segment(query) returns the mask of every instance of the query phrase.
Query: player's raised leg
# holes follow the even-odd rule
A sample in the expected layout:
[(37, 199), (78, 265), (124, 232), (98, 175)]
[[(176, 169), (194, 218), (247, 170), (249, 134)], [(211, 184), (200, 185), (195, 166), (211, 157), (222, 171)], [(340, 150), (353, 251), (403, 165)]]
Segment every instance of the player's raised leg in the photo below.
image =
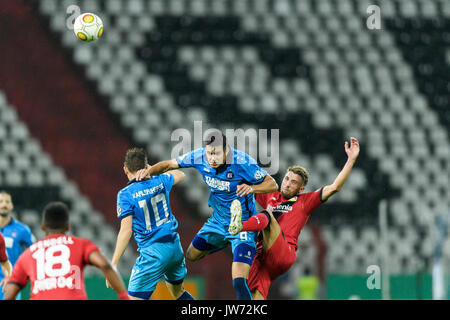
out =
[(233, 256), (232, 271), (233, 287), (236, 292), (238, 300), (252, 300), (252, 295), (248, 286), (248, 276), (256, 249), (246, 242), (248, 240), (248, 236), (247, 232), (240, 232), (242, 228), (242, 208), (239, 200), (235, 200), (231, 202), (230, 211), (230, 219), (229, 232), (230, 228), (234, 233), (229, 233), (235, 235), (239, 233), (239, 240), (235, 239), (238, 243), (234, 249)]
[(277, 221), (274, 217), (271, 211), (266, 210), (270, 219), (268, 227), (267, 227), (262, 230), (263, 240), (263, 249), (266, 251), (270, 249), (275, 242), (279, 236), (281, 232), (281, 230), (280, 226)]
[[(242, 222), (242, 216), (240, 212), (238, 203), (233, 203), (230, 208), (231, 216), (229, 228), (229, 232), (232, 234), (244, 233), (248, 231), (262, 231), (263, 239), (263, 250), (268, 251), (278, 238), (281, 232), (281, 228), (270, 211), (265, 210), (247, 220)], [(233, 263), (233, 278), (239, 274), (247, 279), (250, 271), (250, 265)], [(263, 300), (265, 299), (264, 295), (257, 288), (251, 292), (252, 299), (257, 300)], [(248, 289), (248, 281), (245, 282), (245, 286), (241, 285), (241, 286)], [(270, 277), (268, 277), (267, 282), (270, 283)], [(235, 283), (233, 279), (233, 286)], [(248, 269), (244, 266), (248, 266)]]
[(231, 208), (231, 216), (229, 228), (229, 232), (234, 235), (244, 231), (262, 231), (263, 237), (263, 249), (267, 250), (271, 247), (278, 237), (281, 231), (280, 227), (273, 215), (269, 210), (265, 210), (258, 214), (253, 216), (246, 221), (241, 222), (242, 216), (239, 209), (240, 204), (238, 200), (234, 200), (238, 202), (236, 203), (233, 201)]
[(205, 256), (210, 253), (210, 250), (200, 250), (195, 247), (197, 245), (204, 242), (205, 241), (201, 238), (196, 237), (190, 244), (186, 252), (186, 255), (187, 259), (194, 262), (199, 260)]
[(217, 224), (215, 221), (210, 219), (204, 224), (192, 241), (188, 248), (186, 252), (186, 258), (191, 261), (197, 261), (201, 259), (207, 255), (218, 251), (226, 247), (228, 244), (224, 239), (223, 231), (224, 231), (222, 226)]
[(232, 201), (230, 208), (230, 213), (231, 215), (230, 222), (228, 230), (229, 230), (230, 234), (235, 235), (241, 231), (243, 227), (242, 222), (242, 215), (241, 204), (239, 200), (236, 199)]

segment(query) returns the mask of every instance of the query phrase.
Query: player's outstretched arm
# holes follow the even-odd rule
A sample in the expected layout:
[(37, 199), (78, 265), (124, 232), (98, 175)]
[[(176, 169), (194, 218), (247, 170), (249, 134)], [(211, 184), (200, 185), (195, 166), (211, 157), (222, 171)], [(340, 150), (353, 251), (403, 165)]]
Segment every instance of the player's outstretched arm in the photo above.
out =
[(173, 159), (169, 160), (161, 161), (152, 166), (148, 165), (147, 165), (145, 169), (142, 169), (136, 172), (136, 178), (137, 182), (142, 180), (148, 176), (161, 174), (167, 171), (180, 168), (179, 167), (179, 165), (176, 159)]
[(347, 154), (348, 158), (343, 168), (336, 178), (334, 182), (330, 185), (324, 187), (322, 191), (322, 201), (326, 200), (336, 193), (340, 191), (347, 179), (359, 154), (360, 149), (358, 140), (352, 136), (350, 139), (350, 146), (346, 140), (345, 145), (345, 151)]
[(3, 291), (4, 293), (4, 300), (15, 300), (17, 295), (18, 295), (22, 288), (18, 285), (10, 282), (11, 283), (6, 284)]
[(120, 276), (107, 259), (98, 251), (93, 251), (89, 256), (89, 262), (93, 265), (100, 269), (103, 273), (106, 279), (108, 284), (115, 290), (118, 296), (122, 300), (129, 300), (128, 294), (126, 290), (125, 286)]
[(5, 292), (6, 286), (7, 283), (12, 272), (12, 266), (9, 260), (8, 259), (4, 261), (1, 261), (0, 263), (1, 269), (4, 276), (4, 277), (0, 282), (0, 287), (2, 287), (2, 292)]
[(176, 184), (184, 180), (186, 176), (185, 177), (185, 173), (180, 170), (173, 170), (169, 173), (172, 174), (174, 178), (174, 184)]
[(237, 186), (237, 190), (236, 192), (237, 196), (243, 196), (247, 195), (251, 193), (270, 193), (278, 191), (278, 185), (274, 178), (267, 174), (262, 182), (258, 184), (254, 185), (241, 184)]
[[(127, 246), (132, 235), (132, 216), (131, 215), (124, 217), (121, 221), (121, 226), (117, 237), (116, 244), (112, 260), (112, 264), (115, 269), (117, 269), (117, 266)], [(106, 285), (109, 288), (109, 284), (107, 280)]]

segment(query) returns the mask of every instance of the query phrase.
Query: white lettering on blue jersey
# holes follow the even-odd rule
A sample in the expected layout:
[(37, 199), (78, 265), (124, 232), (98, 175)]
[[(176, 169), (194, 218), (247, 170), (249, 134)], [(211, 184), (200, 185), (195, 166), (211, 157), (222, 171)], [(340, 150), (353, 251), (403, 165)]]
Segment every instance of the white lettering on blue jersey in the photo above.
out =
[(213, 178), (209, 176), (205, 176), (205, 181), (208, 185), (210, 187), (216, 189), (220, 191), (230, 191), (230, 182), (228, 181), (223, 181), (216, 178)]
[(140, 190), (132, 195), (134, 199), (141, 197), (142, 197), (146, 196), (151, 195), (164, 188), (162, 183), (150, 189), (148, 189)]
[(128, 186), (119, 191), (117, 199), (117, 208), (118, 218), (122, 219), (132, 214), (132, 227), (138, 247), (146, 247), (161, 238), (170, 235), (174, 235), (178, 225), (177, 221), (173, 215), (170, 208), (169, 194), (174, 182), (173, 174), (164, 174), (155, 176), (150, 179), (137, 182), (132, 180)]

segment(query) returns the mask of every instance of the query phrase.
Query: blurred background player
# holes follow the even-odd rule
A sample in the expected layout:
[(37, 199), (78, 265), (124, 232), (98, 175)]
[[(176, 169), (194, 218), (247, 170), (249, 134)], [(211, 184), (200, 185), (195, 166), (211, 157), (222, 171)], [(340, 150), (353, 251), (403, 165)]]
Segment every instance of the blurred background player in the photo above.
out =
[(145, 151), (139, 148), (134, 148), (127, 151), (125, 158), (124, 171), (129, 180), (128, 185), (119, 192), (117, 198), (117, 214), (121, 224), (112, 260), (112, 264), (116, 267), (126, 248), (133, 232), (140, 254), (132, 270), (128, 288), (128, 293), (131, 299), (138, 300), (149, 299), (154, 291), (159, 280), (164, 276), (167, 287), (176, 300), (195, 300), (184, 288), (184, 279), (187, 272), (184, 255), (179, 235), (176, 231), (178, 223), (171, 210), (169, 196), (172, 186), (184, 180), (185, 176), (183, 172), (177, 170), (137, 182), (135, 178), (137, 171), (145, 168), (148, 163)]
[(116, 292), (121, 300), (129, 300), (123, 281), (94, 243), (89, 240), (65, 234), (69, 229), (69, 214), (67, 206), (60, 202), (51, 202), (44, 208), (42, 228), (46, 236), (29, 247), (19, 258), (14, 268), (5, 290), (5, 300), (14, 300), (21, 289), (31, 280), (31, 294), (30, 299), (35, 300), (87, 300), (87, 295), (85, 290), (83, 270), (87, 264), (93, 265), (101, 270)]
[[(11, 195), (5, 191), (0, 191), (0, 233), (3, 235), (8, 256), (12, 266), (14, 266), (21, 253), (35, 241), (35, 238), (28, 226), (18, 221), (12, 217), (12, 212), (14, 207)], [(0, 300), (3, 300), (3, 292), (0, 291)], [(2, 272), (0, 272), (0, 282), (4, 276)], [(16, 299), (20, 299), (20, 295)]]
[(228, 226), (230, 222), (230, 208), (233, 202), (243, 206), (242, 219), (246, 220), (256, 213), (254, 198), (251, 193), (265, 193), (277, 191), (278, 186), (274, 179), (264, 170), (246, 153), (229, 147), (224, 134), (217, 130), (213, 130), (207, 135), (204, 147), (192, 151), (175, 159), (160, 162), (139, 172), (137, 179), (141, 179), (149, 174), (153, 175), (179, 168), (187, 168), (192, 167), (199, 171), (210, 190), (209, 205), (214, 210), (212, 215), (199, 231), (191, 243), (187, 251), (188, 260), (196, 261), (211, 253), (221, 250), (231, 244), (233, 253), (232, 272), (233, 286), (239, 300), (252, 299), (248, 286), (248, 275), (256, 249), (255, 232), (243, 232), (239, 234), (231, 235), (228, 231)]
[(262, 231), (262, 237), (258, 242), (258, 250), (253, 264), (250, 270), (249, 281), (249, 287), (255, 300), (266, 299), (271, 282), (281, 275), (287, 272), (297, 259), (298, 238), (312, 211), (336, 193), (340, 191), (347, 179), (358, 156), (360, 149), (358, 139), (351, 137), (349, 146), (346, 140), (345, 149), (348, 158), (343, 168), (332, 184), (325, 186), (314, 192), (301, 194), (308, 182), (309, 174), (303, 167), (295, 166), (289, 168), (283, 179), (280, 191), (268, 194), (256, 194), (256, 200), (266, 210), (243, 222), (240, 217), (240, 210), (232, 210), (232, 217), (229, 229), (233, 235), (243, 231)]
[(6, 284), (12, 271), (12, 266), (8, 258), (6, 250), (4, 238), (0, 232), (0, 266), (4, 277), (0, 282), (0, 289), (1, 287), (3, 292), (5, 288)]

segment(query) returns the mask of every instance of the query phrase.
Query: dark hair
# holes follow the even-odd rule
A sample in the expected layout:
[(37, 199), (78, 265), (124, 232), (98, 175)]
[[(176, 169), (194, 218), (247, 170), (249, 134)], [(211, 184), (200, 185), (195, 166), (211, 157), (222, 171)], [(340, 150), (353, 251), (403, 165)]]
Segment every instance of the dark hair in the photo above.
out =
[(214, 129), (206, 135), (206, 137), (204, 141), (205, 146), (208, 145), (212, 147), (218, 147), (220, 144), (225, 152), (227, 145), (227, 140), (225, 135), (219, 130)]
[(65, 228), (69, 222), (69, 212), (68, 208), (65, 203), (59, 202), (49, 202), (45, 207), (43, 211), (43, 218), (42, 223), (49, 229), (57, 230), (61, 229), (65, 229)]
[(129, 171), (133, 173), (137, 172), (137, 171), (145, 168), (148, 162), (146, 153), (144, 149), (140, 148), (132, 148), (127, 151), (124, 164), (128, 169)]

